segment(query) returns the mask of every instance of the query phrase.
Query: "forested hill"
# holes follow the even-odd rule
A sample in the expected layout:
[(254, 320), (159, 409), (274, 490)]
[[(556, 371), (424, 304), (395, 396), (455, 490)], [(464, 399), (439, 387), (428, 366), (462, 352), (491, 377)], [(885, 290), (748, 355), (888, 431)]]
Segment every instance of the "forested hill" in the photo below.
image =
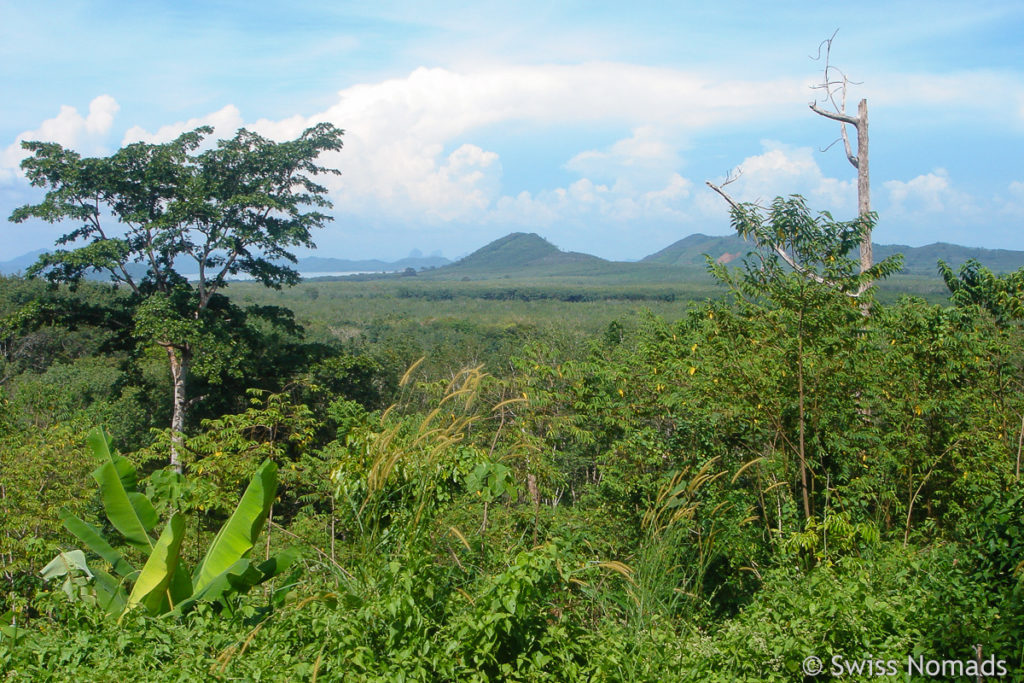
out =
[[(935, 275), (937, 260), (942, 259), (955, 268), (973, 257), (995, 272), (1004, 273), (1014, 271), (1024, 266), (1024, 251), (967, 247), (946, 243), (934, 243), (920, 247), (874, 244), (873, 248), (876, 261), (897, 253), (904, 254), (904, 273), (919, 275)], [(661, 250), (642, 259), (641, 263), (653, 263), (682, 266), (703, 265), (705, 261), (705, 254), (720, 262), (726, 263), (743, 256), (754, 248), (752, 243), (734, 235), (724, 236), (710, 236), (702, 234), (692, 234)]]
[(495, 269), (505, 270), (522, 268), (557, 267), (569, 265), (608, 263), (604, 259), (578, 252), (564, 252), (537, 234), (516, 232), (494, 241), (479, 249), (450, 266), (445, 270), (476, 271), (491, 271)]

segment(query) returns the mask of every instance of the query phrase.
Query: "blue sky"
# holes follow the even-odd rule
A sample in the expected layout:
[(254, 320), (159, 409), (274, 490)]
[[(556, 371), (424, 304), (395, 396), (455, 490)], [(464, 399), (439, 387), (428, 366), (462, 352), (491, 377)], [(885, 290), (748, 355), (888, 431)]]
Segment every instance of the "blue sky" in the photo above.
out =
[[(823, 64), (809, 58), (838, 27), (831, 60), (851, 77), (850, 108), (863, 96), (870, 104), (872, 203), (880, 215), (875, 241), (919, 245), (939, 240), (993, 248), (1024, 248), (1024, 4), (1018, 2), (787, 2), (675, 3), (631, 2), (402, 3), (392, 2), (8, 2), (0, 0), (0, 214), (39, 198), (18, 171), (21, 139), (51, 139), (90, 155), (107, 154), (133, 140), (163, 141), (208, 122), (225, 138), (244, 125), (275, 139), (289, 139), (316, 121), (328, 120), (346, 130), (346, 149), (325, 160), (344, 174), (329, 183), (336, 221), (315, 236), (322, 256), (399, 258), (414, 249), (457, 257), (513, 230), (537, 232), (561, 247), (615, 259), (637, 259), (691, 233), (728, 234), (727, 207), (704, 184), (739, 166), (744, 173), (732, 187), (739, 199), (768, 200), (779, 194), (802, 193), (816, 207), (849, 218), (855, 214), (855, 173), (838, 147), (822, 152), (838, 135), (838, 126), (808, 111)], [(7, 224), (0, 245), (0, 261), (52, 244), (61, 226)]]

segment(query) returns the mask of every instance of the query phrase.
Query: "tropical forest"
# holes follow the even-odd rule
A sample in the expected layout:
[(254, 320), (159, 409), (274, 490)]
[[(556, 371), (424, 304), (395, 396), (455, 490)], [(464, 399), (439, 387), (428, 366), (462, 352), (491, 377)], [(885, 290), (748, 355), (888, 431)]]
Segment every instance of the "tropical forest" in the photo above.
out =
[(726, 182), (705, 190), (731, 212), (733, 236), (688, 238), (640, 262), (614, 262), (559, 249), (534, 233), (514, 233), (447, 265), (321, 278), (300, 275), (294, 258), (332, 218), (324, 180), (336, 172), (319, 155), (342, 148), (342, 130), (322, 123), (283, 143), (244, 130), (219, 142), (202, 126), (165, 143), (129, 143), (110, 156), (89, 157), (54, 142), (25, 142), (24, 172), (40, 199), (13, 212), (7, 230), (31, 219), (59, 224), (66, 235), (22, 272), (0, 278), (0, 679), (125, 681), (600, 681), (1007, 680), (1024, 677), (1024, 263), (961, 251), (871, 247), (877, 215), (867, 208), (846, 221), (815, 210), (798, 194), (752, 203), (733, 200)]

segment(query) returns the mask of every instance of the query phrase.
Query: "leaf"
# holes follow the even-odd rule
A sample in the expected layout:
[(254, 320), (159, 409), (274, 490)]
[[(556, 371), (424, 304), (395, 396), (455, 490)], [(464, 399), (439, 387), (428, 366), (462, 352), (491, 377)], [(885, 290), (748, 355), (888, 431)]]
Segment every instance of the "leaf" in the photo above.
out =
[(95, 589), (97, 604), (109, 614), (121, 614), (127, 606), (127, 595), (121, 583), (113, 576), (102, 570), (94, 570), (93, 585)]
[(134, 469), (128, 461), (121, 456), (112, 454), (110, 448), (110, 439), (100, 426), (90, 431), (87, 441), (94, 454), (102, 463), (92, 474), (99, 484), (105, 510), (109, 521), (125, 538), (130, 544), (144, 551), (151, 551), (153, 547), (152, 539), (148, 536), (148, 531), (154, 528), (158, 518), (155, 509), (146, 497), (136, 492), (127, 490), (125, 483), (134, 484)]
[(62, 508), (59, 514), (65, 528), (111, 566), (116, 574), (124, 577), (136, 571), (102, 536), (98, 529), (74, 516), (66, 508)]
[(0, 643), (5, 639), (13, 640), (13, 645), (17, 645), (19, 641), (23, 644), (33, 645), (33, 633), (30, 631), (18, 625), (16, 614), (11, 610), (0, 615)]
[[(248, 559), (241, 559), (229, 567), (221, 574), (215, 577), (203, 588), (197, 591), (188, 599), (178, 604), (174, 611), (182, 615), (192, 608), (196, 602), (221, 600), (229, 594), (244, 594), (252, 588), (265, 582), (287, 571), (298, 557), (298, 549), (290, 548), (256, 566)], [(275, 593), (274, 599), (279, 602), (283, 600), (282, 592), (291, 587), (287, 586)]]
[(191, 575), (183, 559), (179, 558), (169, 588), (170, 601), (172, 605), (176, 605), (192, 596), (193, 592)]
[(74, 550), (66, 552), (62, 552), (43, 568), (40, 572), (44, 579), (48, 581), (69, 574), (73, 568), (81, 571), (91, 578), (93, 575), (92, 571), (88, 567), (84, 553), (80, 550)]
[(247, 554), (261, 531), (275, 497), (277, 488), (277, 465), (268, 459), (256, 471), (234, 512), (217, 533), (193, 579), (193, 594), (199, 594), (208, 587), (210, 583)]
[(127, 608), (131, 608), (137, 604), (143, 604), (151, 614), (160, 611), (161, 604), (167, 597), (167, 591), (178, 563), (178, 555), (185, 528), (184, 517), (179, 513), (175, 513), (171, 518), (161, 534), (140, 574), (128, 599)]
[(262, 582), (278, 576), (288, 570), (291, 566), (299, 557), (299, 552), (297, 548), (292, 547), (281, 552), (260, 564), (257, 568), (263, 576)]

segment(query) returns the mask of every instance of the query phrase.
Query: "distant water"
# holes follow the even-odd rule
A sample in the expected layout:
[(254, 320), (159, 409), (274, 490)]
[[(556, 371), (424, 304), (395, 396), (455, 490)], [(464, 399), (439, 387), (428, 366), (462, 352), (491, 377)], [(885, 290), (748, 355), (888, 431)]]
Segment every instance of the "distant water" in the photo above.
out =
[[(299, 272), (300, 276), (304, 279), (320, 277), (341, 277), (345, 276), (365, 274), (387, 272), (399, 272), (397, 271), (326, 271), (324, 272)], [(246, 274), (237, 274), (229, 277), (228, 281), (250, 281), (256, 278)], [(197, 281), (199, 276), (198, 273), (184, 273), (183, 275), (190, 281)]]

